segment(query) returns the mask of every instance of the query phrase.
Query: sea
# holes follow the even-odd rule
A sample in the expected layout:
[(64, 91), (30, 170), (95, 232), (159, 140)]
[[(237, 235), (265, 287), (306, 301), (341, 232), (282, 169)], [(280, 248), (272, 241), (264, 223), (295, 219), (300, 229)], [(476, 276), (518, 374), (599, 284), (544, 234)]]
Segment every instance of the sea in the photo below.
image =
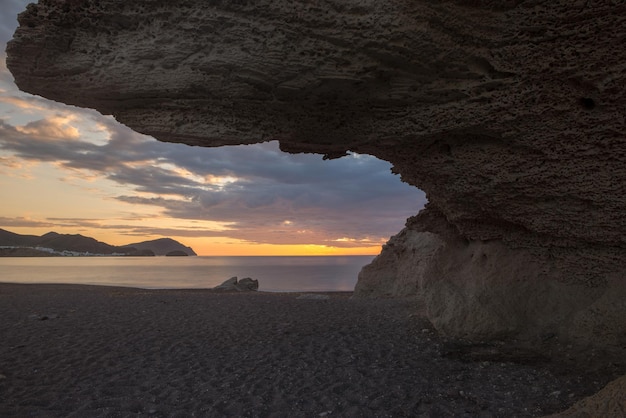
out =
[(246, 277), (259, 280), (259, 290), (271, 292), (297, 292), (352, 291), (357, 281), (359, 270), (373, 260), (374, 256), (194, 256), (186, 257), (0, 257), (0, 282), (21, 283), (50, 283), (118, 286), (151, 289), (174, 289), (211, 288), (234, 276), (240, 279)]

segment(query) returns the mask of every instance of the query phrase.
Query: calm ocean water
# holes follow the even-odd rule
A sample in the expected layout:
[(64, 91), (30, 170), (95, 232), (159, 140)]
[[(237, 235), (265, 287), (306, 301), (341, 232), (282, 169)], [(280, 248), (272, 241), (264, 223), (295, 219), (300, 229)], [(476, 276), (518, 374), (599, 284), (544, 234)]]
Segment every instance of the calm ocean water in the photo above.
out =
[(374, 256), (255, 257), (199, 257), (86, 257), (0, 258), (0, 281), (18, 283), (55, 283), (86, 284), (150, 288), (211, 288), (234, 276), (241, 278), (248, 277), (259, 280), (259, 290), (275, 292), (314, 291), (350, 291), (354, 289), (360, 269), (373, 260)]

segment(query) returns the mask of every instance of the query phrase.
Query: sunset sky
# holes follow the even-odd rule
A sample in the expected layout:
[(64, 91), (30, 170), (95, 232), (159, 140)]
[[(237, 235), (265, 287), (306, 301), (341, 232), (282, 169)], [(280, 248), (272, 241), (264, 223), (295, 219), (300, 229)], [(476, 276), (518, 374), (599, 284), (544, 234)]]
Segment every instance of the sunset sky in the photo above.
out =
[(5, 46), (17, 25), (16, 16), (28, 4), (29, 0), (3, 0), (0, 9), (0, 227), (17, 233), (38, 235), (51, 231), (86, 235), (116, 245), (169, 236), (191, 247), (200, 255), (319, 255), (378, 254), (381, 245), (402, 228), (407, 217), (416, 214), (426, 201), (422, 192), (403, 183), (390, 172), (390, 164), (370, 156), (353, 154), (338, 160), (323, 161), (321, 155), (292, 155), (280, 152), (276, 141), (246, 147), (196, 148), (178, 144), (161, 143), (150, 137), (138, 134), (99, 112), (64, 105), (18, 91), (5, 64)]

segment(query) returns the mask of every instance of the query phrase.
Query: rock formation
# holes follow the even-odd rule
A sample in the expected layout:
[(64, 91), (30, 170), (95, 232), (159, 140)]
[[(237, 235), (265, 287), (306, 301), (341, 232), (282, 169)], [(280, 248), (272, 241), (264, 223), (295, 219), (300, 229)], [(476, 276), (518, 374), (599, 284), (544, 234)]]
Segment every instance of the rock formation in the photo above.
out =
[(258, 280), (256, 280), (249, 278), (243, 278), (240, 280), (235, 276), (225, 281), (221, 284), (213, 288), (215, 290), (225, 292), (238, 292), (257, 291), (259, 286)]
[(512, 249), (499, 240), (482, 241), (454, 238), (446, 233), (436, 234), (422, 230), (434, 222), (427, 220), (428, 210), (407, 222), (407, 227), (387, 243), (378, 257), (361, 271), (355, 291), (357, 297), (371, 297), (416, 295), (425, 306), (429, 318), (437, 330), (454, 336), (476, 340), (511, 337), (532, 339), (543, 338), (547, 335), (555, 335), (572, 343), (624, 349), (626, 325), (626, 295), (623, 278), (619, 271), (607, 276), (605, 286), (575, 285), (568, 282), (567, 273), (557, 259), (539, 256), (530, 249), (520, 248)]
[(419, 232), (406, 228), (390, 239), (383, 247), (381, 254), (370, 264), (364, 267), (361, 271), (355, 289), (355, 295), (360, 298), (400, 297), (415, 296), (422, 297), (427, 271), (433, 257), (438, 249), (444, 245), (444, 241), (438, 235), (428, 232)]
[(626, 375), (610, 383), (599, 392), (578, 402), (569, 409), (563, 412), (549, 416), (548, 418), (572, 418), (595, 417), (622, 417), (626, 416)]
[(362, 274), (357, 294), (418, 294), (425, 299), (431, 320), (440, 331), (475, 339), (552, 332), (580, 343), (626, 345), (626, 132), (626, 49), (621, 47), (626, 33), (626, 4), (616, 2), (505, 0), (447, 1), (308, 1), (264, 0), (259, 2), (187, 0), (174, 3), (158, 0), (117, 1), (111, 0), (41, 0), (19, 16), (20, 25), (7, 49), (7, 64), (22, 90), (74, 105), (93, 108), (160, 140), (206, 146), (245, 144), (277, 139), (287, 152), (316, 152), (335, 159), (350, 150), (390, 161), (403, 180), (426, 191), (430, 203)]

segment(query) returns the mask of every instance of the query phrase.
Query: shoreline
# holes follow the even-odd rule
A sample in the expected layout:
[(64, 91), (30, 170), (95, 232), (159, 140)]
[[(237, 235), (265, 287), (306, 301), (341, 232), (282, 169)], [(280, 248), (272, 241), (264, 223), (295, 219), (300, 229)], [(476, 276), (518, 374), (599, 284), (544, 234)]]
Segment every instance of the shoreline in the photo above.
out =
[(0, 281), (17, 283), (42, 284), (46, 283), (69, 284), (83, 284), (164, 289), (195, 288), (211, 288), (219, 285), (229, 278), (235, 276), (240, 278), (249, 277), (259, 280), (261, 291), (281, 292), (286, 291), (350, 291), (354, 289), (359, 271), (369, 261), (369, 257), (212, 257), (195, 256), (197, 257), (84, 257), (0, 258), (0, 269), (3, 273)]
[[(316, 294), (332, 296), (352, 296), (354, 290), (291, 290), (293, 291), (279, 290), (275, 291), (269, 290), (260, 290), (245, 292), (228, 292), (217, 290), (212, 287), (141, 287), (134, 285), (127, 286), (119, 284), (100, 284), (86, 283), (82, 284), (55, 282), (34, 282), (30, 283), (20, 282), (0, 281), (0, 289), (4, 286), (26, 286), (49, 287), (67, 287), (69, 291), (71, 287), (100, 288), (117, 288), (126, 290), (145, 291), (160, 291), (203, 292), (213, 294), (235, 294), (239, 293), (244, 294), (292, 295), (309, 294)], [(54, 289), (58, 291), (63, 289)]]
[[(203, 289), (147, 289), (116, 286), (0, 283), (0, 383), (0, 416), (84, 416), (103, 417), (136, 414), (155, 416), (329, 416), (414, 416), (422, 414), (440, 416), (540, 416), (565, 410), (577, 401), (598, 391), (622, 369), (608, 371), (566, 361), (566, 352), (554, 352), (553, 359), (523, 350), (515, 352), (504, 344), (479, 345), (450, 340), (438, 335), (421, 315), (414, 299), (350, 300), (351, 292), (258, 292), (224, 293)], [(327, 294), (328, 300), (297, 300), (300, 293)]]

